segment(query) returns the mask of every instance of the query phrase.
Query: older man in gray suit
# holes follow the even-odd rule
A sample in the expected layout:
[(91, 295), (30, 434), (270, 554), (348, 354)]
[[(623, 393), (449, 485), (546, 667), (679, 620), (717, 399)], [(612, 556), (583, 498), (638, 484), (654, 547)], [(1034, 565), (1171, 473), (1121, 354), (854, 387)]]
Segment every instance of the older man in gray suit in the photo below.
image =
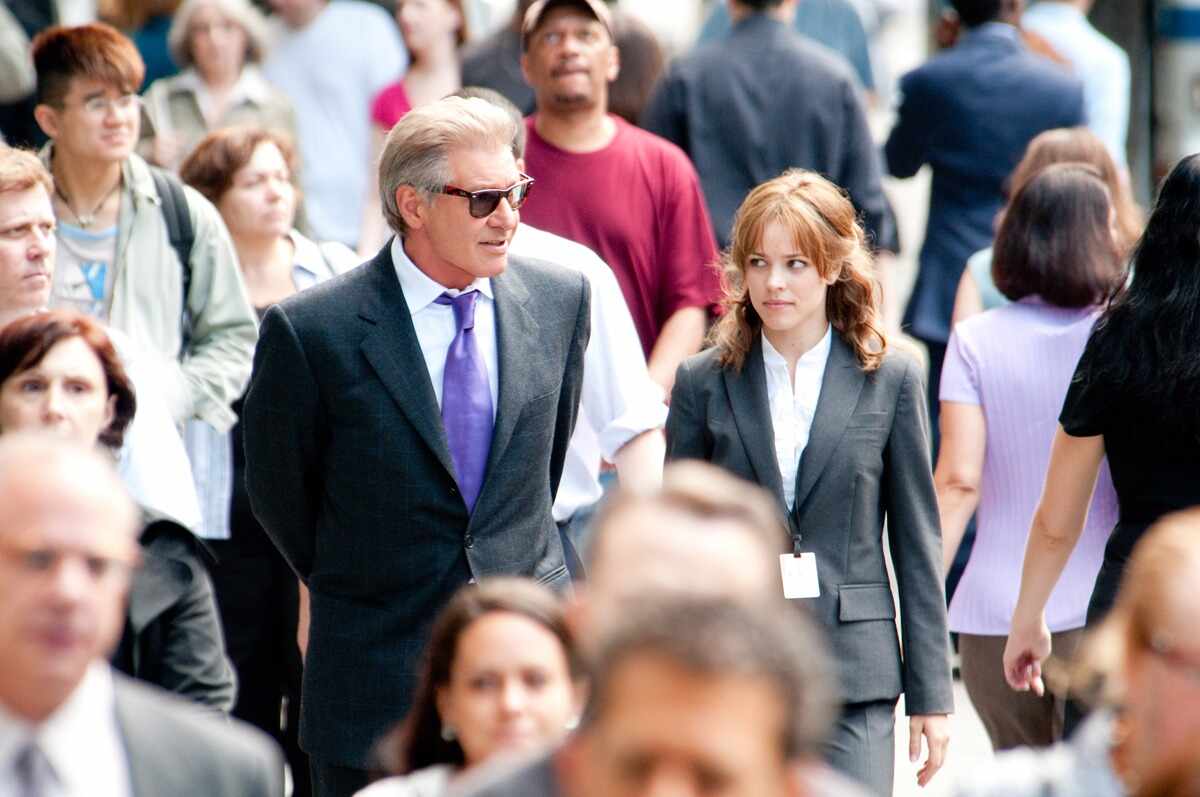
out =
[(131, 570), (137, 565), (138, 515), (111, 466), (95, 453), (47, 436), (31, 437), (6, 434), (0, 449), (0, 612), (0, 795), (88, 794), (109, 797), (283, 797), (282, 763), (276, 746), (262, 734), (239, 723), (215, 720), (191, 705), (124, 678), (112, 671), (106, 661), (122, 630)]
[(560, 589), (570, 582), (551, 509), (578, 406), (589, 326), (589, 288), (583, 275), (507, 254), (531, 180), (519, 173), (511, 148), (516, 124), (505, 112), (482, 100), (453, 97), (411, 111), (391, 130), (381, 159), (379, 180), (385, 217), (397, 235), (373, 260), (344, 276), (292, 297), (266, 313), (244, 413), (248, 492), (257, 517), (311, 592), (311, 621), (301, 716), (301, 745), (311, 754), (317, 795), (349, 795), (366, 784), (373, 742), (410, 707), (412, 681), (431, 621), (457, 588), (483, 575), (523, 575)]

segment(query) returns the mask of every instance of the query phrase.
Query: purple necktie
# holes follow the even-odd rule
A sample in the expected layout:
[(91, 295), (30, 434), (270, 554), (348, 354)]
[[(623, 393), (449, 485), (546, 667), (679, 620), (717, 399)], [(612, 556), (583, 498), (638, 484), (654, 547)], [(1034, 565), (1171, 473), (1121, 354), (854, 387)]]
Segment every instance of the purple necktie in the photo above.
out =
[(487, 369), (476, 342), (474, 331), (476, 299), (480, 294), (474, 290), (455, 297), (443, 294), (435, 300), (438, 304), (453, 306), (458, 331), (447, 352), (443, 377), (442, 416), (451, 456), (456, 470), (458, 486), (469, 512), (473, 509), (482, 487), (493, 431), (493, 405)]

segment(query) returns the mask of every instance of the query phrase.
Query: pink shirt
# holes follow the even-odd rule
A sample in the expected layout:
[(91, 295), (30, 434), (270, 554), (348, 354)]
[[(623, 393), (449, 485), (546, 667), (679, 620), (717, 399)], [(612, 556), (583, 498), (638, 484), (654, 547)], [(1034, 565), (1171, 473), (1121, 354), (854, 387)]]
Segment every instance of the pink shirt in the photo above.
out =
[(373, 100), (371, 107), (371, 118), (373, 123), (386, 130), (390, 130), (402, 116), (406, 114), (412, 107), (405, 90), (402, 81), (397, 81), (383, 88)]
[[(1052, 442), (1067, 389), (1099, 311), (1095, 308), (1069, 309), (1054, 307), (1033, 296), (973, 317), (955, 326), (949, 342), (940, 385), (940, 400), (982, 406), (987, 435), (974, 549), (950, 605), (949, 622), (951, 631), (983, 635), (1007, 635), (1020, 584), (1022, 562), (1030, 525), (1044, 484)], [(1103, 463), (1083, 533), (1046, 607), (1046, 619), (1051, 632), (1082, 628), (1104, 547), (1117, 520), (1117, 500), (1107, 464)]]

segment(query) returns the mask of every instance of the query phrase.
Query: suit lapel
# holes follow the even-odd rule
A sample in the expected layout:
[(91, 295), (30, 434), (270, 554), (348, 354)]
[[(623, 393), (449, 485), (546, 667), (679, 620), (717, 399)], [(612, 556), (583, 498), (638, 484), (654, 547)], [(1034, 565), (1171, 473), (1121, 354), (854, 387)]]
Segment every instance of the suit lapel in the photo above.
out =
[(450, 475), (455, 474), (436, 397), (405, 299), (394, 270), (388, 244), (370, 265), (373, 275), (373, 288), (366, 297), (359, 316), (374, 326), (362, 341), (361, 350), (389, 393)]
[(530, 386), (535, 383), (531, 370), (536, 364), (532, 348), (538, 339), (540, 326), (525, 308), (529, 300), (529, 292), (518, 274), (514, 273), (511, 262), (505, 273), (491, 280), (495, 303), (495, 315), (498, 369), (498, 403), (492, 441), (485, 476), (484, 491), (499, 460), (512, 437), (515, 426), (528, 399)]
[(736, 427), (751, 464), (756, 474), (758, 483), (772, 491), (782, 505), (784, 501), (781, 477), (775, 453), (774, 436), (764, 370), (761, 337), (757, 335), (740, 371), (724, 368), (723, 375)]
[(832, 343), (808, 443), (803, 452), (798, 470), (794, 505), (797, 512), (811, 491), (841, 439), (856, 406), (865, 378), (854, 354), (838, 333), (833, 331)]

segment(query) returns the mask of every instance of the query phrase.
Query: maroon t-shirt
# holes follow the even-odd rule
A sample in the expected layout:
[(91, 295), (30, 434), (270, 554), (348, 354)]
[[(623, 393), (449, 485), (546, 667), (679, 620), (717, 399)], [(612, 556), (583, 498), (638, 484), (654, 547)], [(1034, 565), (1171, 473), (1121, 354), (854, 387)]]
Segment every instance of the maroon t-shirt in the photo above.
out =
[(570, 153), (548, 143), (536, 133), (533, 116), (526, 119), (528, 134), (526, 169), (536, 182), (520, 212), (522, 221), (585, 245), (596, 251), (612, 268), (626, 300), (647, 358), (665, 322), (679, 309), (714, 305), (719, 297), (715, 236), (695, 169), (683, 151), (666, 140), (635, 127), (616, 116), (611, 116), (618, 130), (611, 144), (592, 153)]

